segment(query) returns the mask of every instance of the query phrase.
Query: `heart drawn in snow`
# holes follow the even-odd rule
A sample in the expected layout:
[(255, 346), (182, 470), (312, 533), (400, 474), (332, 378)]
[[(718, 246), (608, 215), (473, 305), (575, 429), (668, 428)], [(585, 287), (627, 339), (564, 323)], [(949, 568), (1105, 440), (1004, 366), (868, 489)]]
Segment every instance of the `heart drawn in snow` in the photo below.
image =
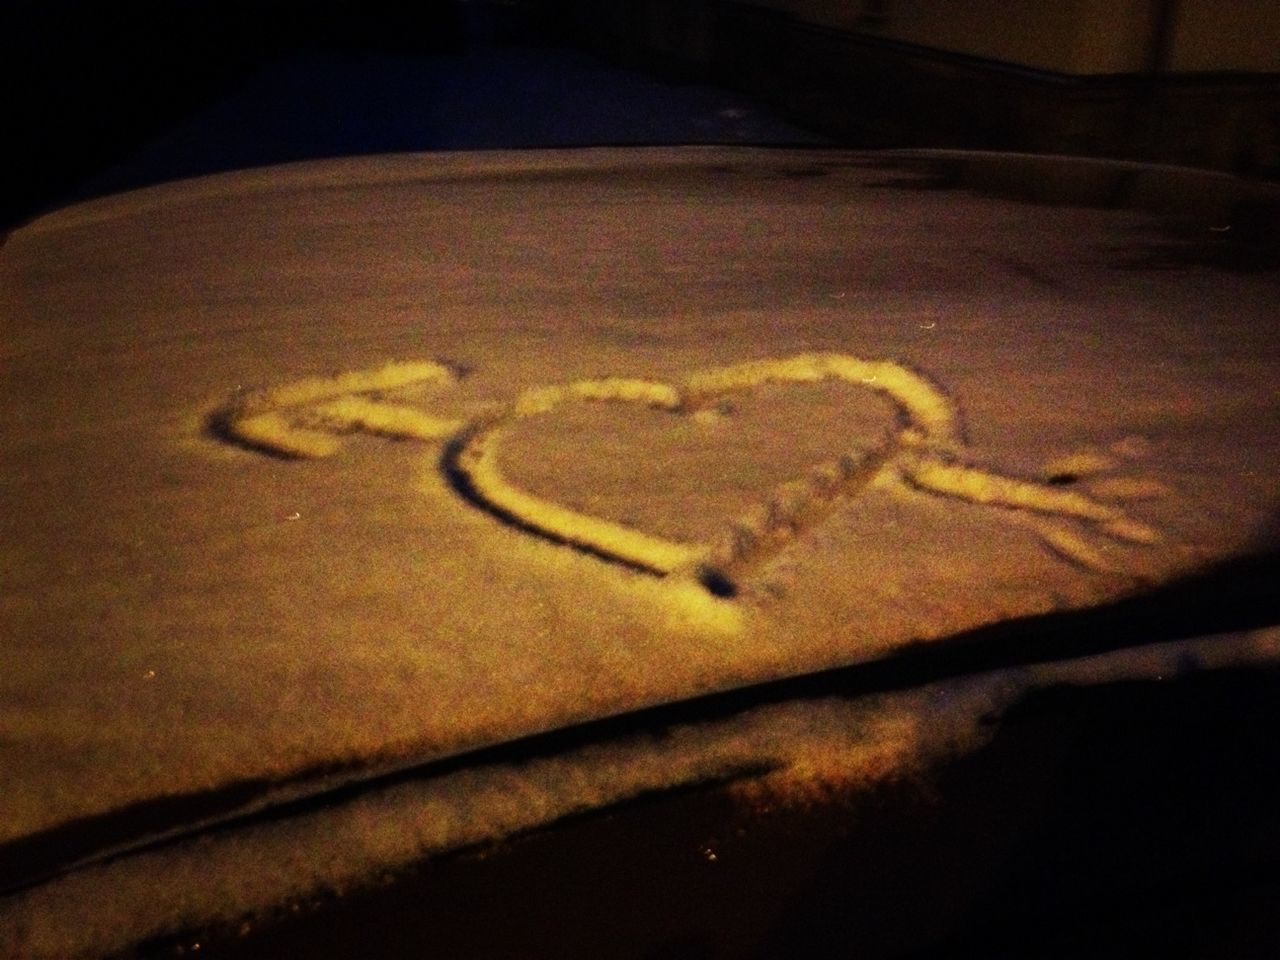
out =
[[(1118, 507), (1092, 499), (1082, 492), (1003, 475), (961, 460), (963, 444), (954, 403), (925, 376), (900, 363), (833, 353), (815, 353), (749, 362), (702, 371), (678, 383), (632, 378), (593, 379), (527, 389), (501, 410), (470, 420), (450, 420), (380, 398), (384, 392), (422, 383), (452, 384), (457, 377), (448, 366), (432, 361), (391, 363), (380, 369), (305, 380), (239, 398), (213, 415), (210, 426), (219, 438), (277, 456), (307, 458), (328, 456), (338, 449), (342, 433), (363, 432), (405, 439), (445, 441), (441, 467), (453, 488), (464, 501), (515, 528), (609, 562), (658, 576), (694, 577), (716, 596), (734, 596), (744, 576), (872, 482), (892, 479), (933, 494), (1087, 524), (1112, 539), (1147, 544), (1159, 539), (1153, 530), (1127, 517)], [(791, 385), (838, 380), (877, 392), (896, 409), (896, 428), (875, 448), (850, 452), (812, 467), (805, 475), (776, 486), (757, 506), (732, 523), (713, 543), (691, 543), (658, 535), (535, 495), (508, 479), (499, 465), (503, 439), (515, 425), (576, 403), (639, 405), (682, 416), (713, 408), (735, 394), (757, 390), (766, 384)], [(1059, 553), (1085, 566), (1104, 566), (1098, 553), (1073, 532), (1059, 526), (1044, 534)]]

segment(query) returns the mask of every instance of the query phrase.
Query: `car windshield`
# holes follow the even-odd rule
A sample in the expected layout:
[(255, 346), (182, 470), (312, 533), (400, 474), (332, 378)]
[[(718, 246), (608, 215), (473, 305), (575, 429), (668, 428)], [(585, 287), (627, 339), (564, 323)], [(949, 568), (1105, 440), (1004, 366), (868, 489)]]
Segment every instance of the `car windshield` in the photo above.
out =
[(0, 274), (0, 957), (634, 957), (1263, 955), (1280, 950), (1274, 887), (1279, 703), (1280, 370), (1280, 13), (1185, 0), (1086, 12), (1083, 5), (562, 0), (53, 2), (0, 13), (17, 94), (6, 108), (18, 172), (3, 191)]

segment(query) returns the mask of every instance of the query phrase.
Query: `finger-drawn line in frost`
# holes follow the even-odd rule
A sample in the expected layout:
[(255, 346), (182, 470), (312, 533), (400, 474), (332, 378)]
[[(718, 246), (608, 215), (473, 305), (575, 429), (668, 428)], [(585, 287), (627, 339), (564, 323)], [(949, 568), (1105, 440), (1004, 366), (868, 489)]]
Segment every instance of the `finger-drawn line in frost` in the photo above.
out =
[[(659, 577), (692, 577), (717, 596), (733, 597), (748, 574), (867, 486), (900, 484), (926, 493), (1040, 517), (1039, 532), (1056, 554), (1088, 569), (1110, 570), (1106, 556), (1077, 530), (1082, 527), (1101, 539), (1148, 546), (1160, 540), (1156, 530), (1127, 516), (1120, 507), (1058, 485), (1016, 478), (965, 460), (957, 406), (931, 379), (903, 364), (836, 353), (807, 353), (784, 358), (753, 361), (701, 371), (678, 383), (632, 378), (592, 379), (526, 389), (504, 408), (467, 420), (440, 418), (419, 408), (385, 400), (382, 394), (409, 386), (454, 384), (459, 376), (450, 366), (434, 361), (392, 362), (378, 369), (311, 378), (241, 396), (212, 414), (212, 432), (229, 442), (283, 458), (322, 458), (338, 451), (343, 435), (360, 432), (400, 439), (444, 442), (439, 466), (460, 498), (512, 527), (596, 557)], [(879, 445), (815, 465), (804, 476), (779, 485), (712, 543), (693, 543), (665, 538), (533, 495), (508, 479), (500, 467), (502, 437), (516, 424), (576, 402), (642, 405), (682, 417), (722, 403), (728, 396), (771, 384), (800, 384), (834, 380), (868, 388), (889, 400), (897, 411), (896, 426)]]

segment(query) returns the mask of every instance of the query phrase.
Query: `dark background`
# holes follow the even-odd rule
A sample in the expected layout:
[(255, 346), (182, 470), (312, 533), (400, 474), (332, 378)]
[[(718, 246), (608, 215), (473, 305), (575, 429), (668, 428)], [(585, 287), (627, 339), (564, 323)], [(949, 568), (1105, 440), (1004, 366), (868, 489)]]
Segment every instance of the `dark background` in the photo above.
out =
[(116, 4), (83, 0), (21, 0), (4, 10), (0, 58), (7, 74), (3, 121), (13, 165), (0, 210), (0, 222), (12, 223), (73, 191), (79, 181), (126, 157), (130, 149), (229, 93), (266, 64), (310, 50), (437, 55), (459, 51), (464, 42), (462, 18), (456, 5), (444, 2), (413, 4), (335, 0), (125, 0)]
[[(584, 146), (611, 143), (832, 143), (856, 147), (954, 147), (1119, 157), (1214, 168), (1263, 179), (1280, 177), (1280, 76), (1272, 74), (1172, 74), (1164, 71), (1158, 43), (1144, 73), (1104, 77), (1055, 74), (882, 39), (869, 19), (866, 31), (831, 30), (740, 0), (204, 0), (13, 0), (0, 6), (0, 53), (7, 77), (0, 112), (12, 168), (0, 193), (0, 229), (52, 206), (157, 180), (310, 157), (409, 150)], [(183, 124), (205, 112), (204, 136), (174, 137)]]

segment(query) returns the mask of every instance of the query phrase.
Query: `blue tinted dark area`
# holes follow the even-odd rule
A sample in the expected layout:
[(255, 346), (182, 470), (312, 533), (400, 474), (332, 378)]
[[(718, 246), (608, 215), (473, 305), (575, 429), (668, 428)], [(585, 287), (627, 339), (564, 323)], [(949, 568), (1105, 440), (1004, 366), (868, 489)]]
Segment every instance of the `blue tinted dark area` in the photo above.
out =
[(741, 96), (703, 86), (671, 86), (567, 50), (481, 49), (450, 57), (414, 58), (386, 54), (375, 56), (334, 52), (305, 54), (265, 66), (232, 94), (133, 154), (124, 164), (91, 181), (90, 191), (105, 192), (178, 177), (319, 157), (409, 151), (665, 144), (819, 142), (817, 138), (770, 116)]
[(519, 5), (438, 2), (412, 5), (317, 3), (218, 4), (193, 1), (179, 4), (132, 2), (109, 6), (70, 2), (20, 6), (7, 14), (3, 54), (19, 81), (4, 113), (16, 150), (17, 174), (3, 194), (0, 222), (11, 224), (50, 206), (172, 179), (313, 158), (406, 151), (662, 144), (821, 144), (821, 138), (772, 116), (748, 97), (712, 86), (663, 80), (557, 45), (555, 27), (532, 18), (518, 19)]

